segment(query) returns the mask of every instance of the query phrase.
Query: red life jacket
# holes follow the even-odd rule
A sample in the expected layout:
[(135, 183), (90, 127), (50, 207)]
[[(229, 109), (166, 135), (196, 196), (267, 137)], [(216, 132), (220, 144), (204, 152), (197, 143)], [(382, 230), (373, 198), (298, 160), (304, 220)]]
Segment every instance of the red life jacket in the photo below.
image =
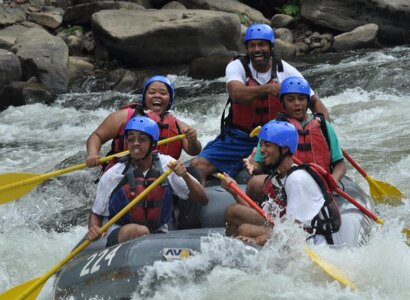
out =
[[(137, 115), (145, 115), (156, 122), (160, 129), (160, 140), (163, 139), (181, 134), (181, 131), (178, 125), (178, 120), (175, 115), (170, 113), (166, 112), (164, 116), (160, 116), (150, 111), (144, 112), (139, 104), (127, 104), (119, 109), (127, 109), (127, 122), (120, 127), (120, 129), (116, 137), (112, 141), (111, 145), (111, 149), (107, 155), (111, 155), (117, 153), (128, 150), (128, 145), (125, 138), (124, 131), (126, 124), (130, 119)], [(182, 142), (183, 141), (180, 140), (170, 143), (157, 147), (160, 153), (164, 154), (169, 155), (178, 160), (182, 151)], [(114, 157), (103, 169), (104, 172), (113, 166), (117, 161)]]
[[(163, 115), (160, 116), (150, 111), (147, 112), (147, 116), (158, 124), (160, 131), (160, 140), (172, 137), (181, 134), (181, 131), (178, 124), (178, 119), (174, 114), (167, 112)], [(182, 145), (182, 140), (178, 140), (173, 142), (162, 145), (157, 148), (160, 153), (169, 155), (176, 159), (179, 159), (183, 148)]]
[[(278, 113), (284, 110), (280, 102), (279, 98), (270, 95), (263, 98), (258, 99), (254, 99), (251, 104), (239, 104), (232, 101), (232, 114), (231, 125), (234, 127), (246, 132), (251, 132), (256, 126), (262, 126), (269, 121), (275, 118)], [(248, 86), (256, 86), (260, 84), (253, 79), (254, 78), (249, 78), (246, 84)], [(275, 81), (272, 79), (269, 82), (271, 83)]]
[[(152, 231), (165, 224), (171, 220), (173, 203), (173, 193), (166, 180), (162, 185), (156, 186), (146, 197), (141, 200), (124, 215), (116, 224), (122, 225), (134, 223), (145, 225)], [(124, 177), (113, 191), (110, 197), (109, 205), (110, 219), (120, 211), (141, 193), (163, 173), (159, 162), (155, 162), (152, 167), (145, 176), (140, 170), (133, 167), (128, 161), (123, 173)], [(152, 158), (155, 160), (158, 158)]]
[[(255, 99), (249, 104), (242, 104), (234, 103), (231, 98), (229, 98), (221, 117), (221, 133), (224, 133), (225, 126), (231, 126), (246, 132), (251, 132), (256, 126), (262, 126), (269, 121), (275, 118), (278, 113), (284, 111), (283, 107), (278, 97), (275, 97), (270, 95), (263, 98)], [(246, 86), (255, 86), (260, 85), (252, 76), (249, 66), (249, 57), (239, 57), (238, 59), (240, 60), (245, 70), (247, 80), (246, 82)], [(272, 59), (273, 64), (272, 69), (272, 76), (269, 82), (271, 83), (275, 82), (276, 75), (276, 71), (283, 72), (283, 66), (280, 58), (275, 55)], [(225, 111), (227, 106), (230, 106), (228, 115), (225, 119)]]
[[(277, 177), (278, 176), (270, 175), (266, 177), (263, 188), (262, 192), (267, 196), (265, 197), (272, 199), (275, 203), (279, 205), (280, 209), (280, 213), (279, 217), (281, 217), (286, 214), (286, 201), (285, 196), (281, 194), (283, 190), (284, 191), (282, 183)], [(273, 181), (275, 181), (275, 185), (274, 183)]]
[(299, 137), (297, 151), (294, 156), (304, 163), (313, 163), (317, 164), (326, 170), (330, 172), (331, 168), (331, 151), (330, 146), (328, 142), (328, 137), (324, 135), (322, 128), (326, 125), (324, 118), (315, 115), (315, 117), (310, 121), (302, 127), (301, 123), (295, 119), (291, 118), (288, 118), (287, 121), (295, 126), (298, 132)]
[(110, 154), (113, 154), (121, 152), (127, 150), (128, 148), (124, 134), (124, 130), (127, 122), (132, 118), (137, 115), (144, 115), (142, 108), (139, 104), (133, 104), (128, 104), (120, 108), (120, 110), (125, 109), (126, 109), (128, 113), (127, 116), (127, 121), (122, 125), (121, 126), (119, 131), (116, 137), (112, 140)]

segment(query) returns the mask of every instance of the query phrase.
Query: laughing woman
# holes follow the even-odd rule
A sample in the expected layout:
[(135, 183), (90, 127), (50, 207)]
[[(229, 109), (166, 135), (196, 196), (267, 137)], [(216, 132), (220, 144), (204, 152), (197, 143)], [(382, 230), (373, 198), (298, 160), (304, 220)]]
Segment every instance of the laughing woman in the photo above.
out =
[[(202, 146), (200, 142), (197, 138), (197, 134), (195, 129), (180, 120), (173, 114), (169, 112), (172, 106), (174, 99), (174, 87), (172, 82), (164, 76), (157, 75), (150, 78), (145, 82), (143, 92), (143, 101), (142, 106), (135, 104), (127, 105), (109, 115), (89, 137), (87, 141), (87, 157), (86, 162), (88, 167), (97, 166), (101, 157), (99, 153), (102, 145), (108, 141), (113, 139), (110, 154), (112, 154), (127, 150), (127, 144), (124, 138), (124, 132), (125, 124), (133, 117), (139, 115), (145, 115), (156, 122), (160, 129), (160, 139), (164, 139), (184, 133), (186, 137), (185, 139), (166, 144), (158, 147), (160, 153), (169, 155), (178, 160), (183, 149), (187, 154), (194, 156), (201, 152)], [(114, 161), (108, 166), (111, 167)]]

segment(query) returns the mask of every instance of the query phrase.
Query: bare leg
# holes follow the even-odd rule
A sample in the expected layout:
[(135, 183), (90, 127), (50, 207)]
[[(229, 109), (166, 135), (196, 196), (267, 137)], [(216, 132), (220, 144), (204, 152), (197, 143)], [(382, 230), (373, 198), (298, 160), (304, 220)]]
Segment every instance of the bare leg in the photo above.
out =
[(238, 235), (238, 227), (245, 223), (257, 225), (261, 226), (265, 223), (265, 219), (261, 216), (253, 209), (249, 207), (243, 205), (237, 204), (233, 204), (228, 207), (225, 213), (225, 220), (227, 223), (226, 231), (226, 235), (230, 236), (233, 235)]
[(123, 226), (122, 226), (118, 234), (118, 241), (119, 243), (130, 240), (135, 239), (135, 238), (150, 234), (149, 230), (146, 226), (142, 225), (134, 224), (128, 224)]
[(207, 177), (217, 170), (209, 161), (204, 158), (200, 157), (197, 157), (193, 159), (190, 164), (192, 168), (193, 167), (196, 168), (200, 174), (202, 178), (202, 180), (201, 182), (203, 186), (205, 186), (206, 180)]
[(265, 200), (265, 196), (263, 192), (264, 183), (267, 176), (267, 175), (262, 174), (264, 175), (259, 175), (251, 177), (251, 178), (248, 182), (247, 186), (246, 193), (249, 197), (260, 204), (261, 203)]
[(270, 227), (263, 226), (259, 225), (247, 224), (246, 223), (240, 225), (237, 230), (238, 235), (243, 236), (250, 237), (254, 238), (262, 235), (266, 235), (271, 234), (272, 230)]

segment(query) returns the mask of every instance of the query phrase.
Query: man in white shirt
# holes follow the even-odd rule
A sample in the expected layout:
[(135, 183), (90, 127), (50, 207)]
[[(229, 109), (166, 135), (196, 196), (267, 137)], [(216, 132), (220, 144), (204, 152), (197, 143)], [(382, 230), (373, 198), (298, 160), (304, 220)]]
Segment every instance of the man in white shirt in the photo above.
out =
[[(278, 112), (283, 112), (283, 108), (278, 97), (281, 82), (289, 76), (303, 77), (301, 73), (287, 63), (276, 56), (273, 51), (274, 39), (274, 33), (271, 27), (265, 24), (253, 24), (247, 29), (244, 39), (247, 51), (247, 55), (234, 60), (226, 66), (226, 75), (227, 89), (229, 96), (227, 106), (231, 105), (228, 115), (225, 119), (225, 109), (221, 121), (221, 133), (216, 139), (208, 143), (198, 156), (190, 164), (199, 170), (204, 182), (207, 176), (218, 170), (227, 173), (234, 178), (243, 167), (243, 159), (249, 155), (257, 144), (257, 138), (250, 138), (248, 133), (256, 127), (261, 126), (275, 118)], [(312, 111), (321, 113), (328, 119), (329, 115), (325, 106), (311, 89), (311, 98), (310, 107)]]
[(131, 201), (162, 173), (164, 169), (170, 168), (174, 171), (167, 177), (168, 185), (158, 186), (135, 206), (115, 224), (108, 229), (107, 247), (109, 246), (155, 232), (166, 232), (172, 225), (173, 194), (180, 198), (189, 201), (194, 201), (202, 205), (207, 204), (208, 198), (202, 185), (188, 173), (182, 161), (174, 161), (171, 156), (158, 154), (156, 160), (152, 150), (156, 147), (159, 137), (159, 130), (157, 124), (147, 117), (138, 116), (129, 120), (125, 128), (125, 133), (130, 153), (128, 158), (123, 162), (119, 162), (107, 171), (101, 178), (98, 185), (96, 198), (89, 217), (87, 239), (94, 240), (101, 236), (99, 230), (104, 217), (111, 218)]
[[(298, 141), (298, 134), (296, 129), (292, 124), (281, 121), (271, 121), (263, 126), (259, 135), (261, 142), (261, 150), (265, 166), (269, 166), (269, 170), (276, 171), (275, 176), (269, 179), (278, 188), (274, 191), (266, 191), (268, 199), (262, 206), (268, 218), (284, 215), (301, 223), (306, 230), (318, 237), (323, 235), (329, 244), (333, 244), (333, 234), (338, 231), (341, 223), (339, 211), (333, 199), (331, 193), (322, 189), (314, 177), (306, 169), (296, 167), (291, 156), (296, 152)], [(225, 216), (227, 227), (226, 231), (227, 235), (235, 235), (247, 241), (263, 245), (271, 234), (271, 224), (267, 223), (265, 218), (258, 214), (248, 203), (229, 188), (229, 183), (234, 180), (227, 176), (222, 182), (222, 186), (233, 194), (238, 204), (234, 204), (228, 207)]]

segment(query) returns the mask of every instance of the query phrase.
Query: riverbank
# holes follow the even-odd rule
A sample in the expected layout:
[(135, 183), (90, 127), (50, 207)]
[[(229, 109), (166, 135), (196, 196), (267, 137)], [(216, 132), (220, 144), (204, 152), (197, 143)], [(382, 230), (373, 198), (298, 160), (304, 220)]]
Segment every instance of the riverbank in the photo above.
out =
[[(269, 21), (262, 12), (235, 0), (221, 1), (210, 0), (176, 1), (142, 0), (125, 1), (69, 0), (35, 0), (17, 1), (9, 0), (0, 5), (0, 66), (3, 74), (0, 78), (0, 111), (11, 105), (15, 106), (39, 102), (48, 104), (53, 102), (58, 94), (74, 91), (84, 92), (82, 88), (90, 78), (98, 78), (98, 83), (94, 89), (128, 92), (140, 89), (145, 78), (155, 73), (172, 74), (186, 74), (194, 78), (212, 79), (224, 76), (225, 65), (233, 56), (244, 52), (242, 37), (247, 25), (256, 22), (269, 23), (275, 30), (276, 37), (275, 50), (282, 58), (290, 59), (294, 56), (388, 46), (397, 42), (405, 43), (410, 40), (403, 18), (409, 15), (409, 9), (397, 3), (383, 8), (383, 0), (378, 0), (374, 8), (356, 4), (352, 5), (332, 1), (334, 8), (332, 16), (314, 1), (300, 1), (299, 6), (300, 13), (295, 17), (277, 13)], [(401, 39), (393, 40), (398, 36), (396, 28), (401, 25)], [(357, 16), (365, 7), (366, 19)], [(364, 0), (355, 1), (361, 4)], [(339, 21), (343, 16), (344, 22)]]

